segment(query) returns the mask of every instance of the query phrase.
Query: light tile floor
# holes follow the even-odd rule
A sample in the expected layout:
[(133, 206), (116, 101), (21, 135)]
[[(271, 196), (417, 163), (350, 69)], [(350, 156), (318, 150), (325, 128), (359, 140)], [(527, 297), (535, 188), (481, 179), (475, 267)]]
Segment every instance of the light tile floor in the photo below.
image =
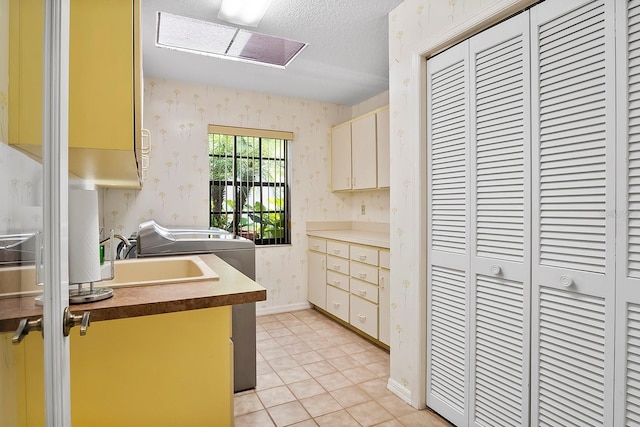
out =
[(449, 427), (448, 423), (437, 415), (427, 410), (418, 411), (387, 390), (386, 386), (389, 373), (389, 354), (375, 345), (316, 311), (311, 309), (282, 314), (261, 316), (257, 317), (257, 389), (235, 394), (235, 427), (254, 426), (258, 427), (285, 426), (326, 426), (333, 427), (348, 426), (404, 426)]

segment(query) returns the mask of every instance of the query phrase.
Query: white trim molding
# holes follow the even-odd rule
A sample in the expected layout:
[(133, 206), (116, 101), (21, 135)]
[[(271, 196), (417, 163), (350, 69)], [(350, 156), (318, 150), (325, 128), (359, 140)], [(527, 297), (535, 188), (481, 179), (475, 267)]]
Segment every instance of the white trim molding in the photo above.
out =
[(307, 301), (302, 303), (291, 304), (272, 307), (256, 308), (256, 316), (260, 316), (273, 314), (277, 314), (308, 309), (312, 307)]
[[(393, 393), (408, 404), (413, 406), (412, 403), (412, 394), (410, 390), (402, 385), (398, 382), (391, 378), (389, 378), (387, 385), (387, 389)], [(424, 404), (418, 409), (422, 409), (426, 406)]]

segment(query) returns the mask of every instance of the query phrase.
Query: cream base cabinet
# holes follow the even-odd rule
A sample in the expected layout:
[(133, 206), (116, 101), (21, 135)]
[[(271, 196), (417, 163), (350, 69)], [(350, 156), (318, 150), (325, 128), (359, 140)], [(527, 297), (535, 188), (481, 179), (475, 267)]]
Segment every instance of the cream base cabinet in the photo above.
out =
[[(389, 251), (385, 248), (354, 244), (347, 241), (309, 237), (308, 267), (308, 301), (384, 345), (388, 346), (390, 342), (390, 300), (389, 296), (390, 274)], [(321, 287), (320, 279), (324, 280)]]
[(318, 307), (326, 310), (326, 257), (325, 253), (326, 249), (326, 241), (323, 240), (310, 238), (308, 244), (309, 251), (307, 252), (308, 274), (308, 283), (307, 298), (309, 302)]
[(379, 258), (379, 265), (380, 267), (378, 281), (378, 295), (379, 319), (378, 340), (389, 346), (390, 342), (390, 261), (390, 253), (387, 251), (380, 251)]

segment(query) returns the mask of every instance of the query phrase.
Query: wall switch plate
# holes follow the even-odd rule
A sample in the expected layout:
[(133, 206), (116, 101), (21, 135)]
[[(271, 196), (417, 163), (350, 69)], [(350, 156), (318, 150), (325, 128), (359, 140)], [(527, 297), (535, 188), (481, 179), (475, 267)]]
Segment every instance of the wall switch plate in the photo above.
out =
[(363, 203), (361, 206), (361, 215), (365, 215), (365, 210), (366, 212), (365, 206)]

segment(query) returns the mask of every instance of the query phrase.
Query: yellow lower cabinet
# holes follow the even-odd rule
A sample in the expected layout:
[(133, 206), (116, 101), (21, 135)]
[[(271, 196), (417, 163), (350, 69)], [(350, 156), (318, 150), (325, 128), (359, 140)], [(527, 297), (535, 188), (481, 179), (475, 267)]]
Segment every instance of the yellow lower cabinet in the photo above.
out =
[[(71, 331), (71, 398), (72, 426), (103, 427), (134, 426), (138, 427), (185, 426), (231, 426), (233, 421), (233, 385), (231, 329), (231, 306), (212, 308), (91, 323), (86, 336), (80, 337), (77, 328)], [(39, 334), (31, 334), (24, 339), (26, 358), (26, 403), (26, 426), (44, 426), (42, 339)], [(82, 311), (79, 306), (74, 312)]]

